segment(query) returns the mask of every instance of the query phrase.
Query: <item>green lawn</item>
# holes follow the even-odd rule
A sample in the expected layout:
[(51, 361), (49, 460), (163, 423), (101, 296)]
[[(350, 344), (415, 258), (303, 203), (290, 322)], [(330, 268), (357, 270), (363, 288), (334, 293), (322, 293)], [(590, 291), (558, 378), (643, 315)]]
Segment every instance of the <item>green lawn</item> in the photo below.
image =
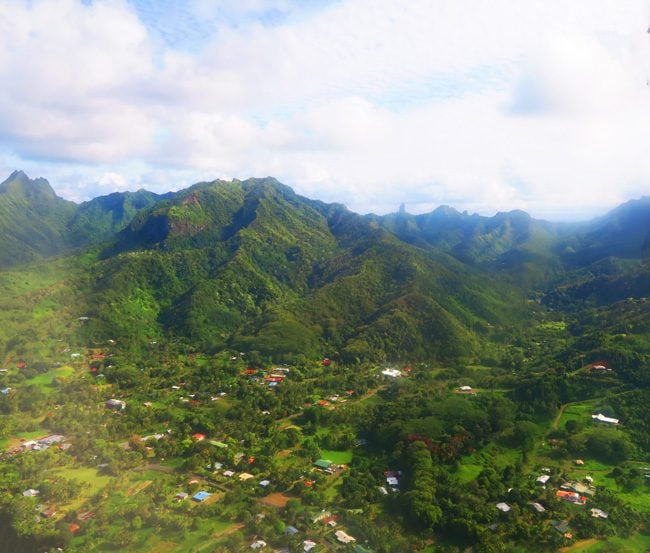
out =
[(103, 489), (113, 478), (107, 475), (99, 474), (96, 468), (77, 468), (67, 467), (69, 468), (56, 469), (51, 472), (51, 476), (68, 479), (76, 481), (80, 484), (80, 495), (70, 503), (64, 506), (66, 511), (72, 511), (78, 509), (91, 497)]
[(572, 549), (572, 551), (582, 553), (602, 553), (607, 550), (611, 551), (617, 550), (626, 551), (642, 552), (650, 550), (650, 536), (638, 533), (628, 538), (613, 537), (601, 542), (583, 547)]
[(25, 381), (25, 384), (38, 386), (46, 394), (54, 392), (55, 388), (53, 382), (55, 378), (68, 378), (74, 374), (75, 370), (73, 367), (67, 366), (62, 366), (64, 367), (57, 368), (38, 375), (30, 379)]
[(469, 482), (470, 481), (476, 479), (483, 469), (484, 468), (480, 464), (468, 463), (464, 463), (460, 465), (460, 466), (456, 476), (461, 483)]
[(352, 451), (341, 451), (325, 450), (321, 450), (320, 458), (332, 461), (332, 463), (337, 464), (349, 464), (353, 457)]
[(599, 400), (592, 400), (583, 402), (571, 404), (566, 407), (558, 423), (558, 428), (563, 429), (567, 421), (572, 420), (583, 423), (589, 423), (591, 420), (591, 415), (593, 414)]

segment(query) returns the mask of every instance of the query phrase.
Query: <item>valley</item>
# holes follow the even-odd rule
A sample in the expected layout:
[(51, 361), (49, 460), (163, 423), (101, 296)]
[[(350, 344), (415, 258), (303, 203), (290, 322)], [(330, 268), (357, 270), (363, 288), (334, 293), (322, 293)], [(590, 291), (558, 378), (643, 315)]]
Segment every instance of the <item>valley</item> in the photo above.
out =
[[(650, 547), (650, 430), (646, 415), (650, 397), (650, 277), (647, 254), (650, 241), (650, 199), (632, 201), (593, 222), (567, 225), (542, 222), (516, 211), (487, 218), (442, 208), (426, 215), (361, 216), (340, 205), (308, 200), (273, 179), (202, 183), (162, 197), (142, 191), (72, 206), (21, 172), (0, 185), (6, 248), (0, 258), (0, 513), (0, 549), (14, 543), (16, 552), (62, 549), (67, 552), (332, 551), (380, 552), (643, 551)], [(12, 205), (46, 212), (58, 238), (42, 240), (32, 220), (11, 221)]]

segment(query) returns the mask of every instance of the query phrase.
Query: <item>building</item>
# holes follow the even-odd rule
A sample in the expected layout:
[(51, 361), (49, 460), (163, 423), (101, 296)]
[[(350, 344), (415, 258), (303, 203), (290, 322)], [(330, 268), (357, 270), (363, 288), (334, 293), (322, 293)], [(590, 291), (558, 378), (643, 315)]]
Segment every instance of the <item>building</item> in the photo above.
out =
[(388, 368), (381, 371), (382, 374), (393, 378), (399, 377), (401, 376), (401, 372), (396, 369)]
[(548, 481), (550, 479), (550, 475), (546, 474), (540, 476), (536, 479), (536, 483), (543, 485), (545, 485)]
[(327, 460), (323, 459), (318, 459), (315, 463), (314, 461), (314, 466), (320, 469), (325, 470), (330, 469), (331, 465), (332, 465), (332, 461)]
[(618, 425), (619, 423), (619, 419), (618, 419), (607, 417), (601, 413), (600, 413), (596, 415), (592, 415), (592, 420), (603, 423), (607, 424)]
[(533, 510), (539, 513), (541, 513), (545, 512), (546, 509), (539, 503), (537, 502), (529, 502), (528, 504), (530, 505)]
[(341, 530), (339, 530), (335, 532), (336, 539), (341, 543), (346, 544), (352, 543), (356, 541), (356, 539), (345, 532)]
[(511, 508), (507, 503), (501, 502), (496, 504), (496, 508), (502, 512), (508, 512), (512, 509)]
[(121, 410), (125, 409), (126, 405), (127, 404), (123, 401), (115, 399), (110, 399), (105, 402), (105, 407), (111, 409), (117, 410)]
[(212, 494), (206, 491), (199, 491), (191, 498), (195, 501), (200, 503), (204, 501), (212, 495)]

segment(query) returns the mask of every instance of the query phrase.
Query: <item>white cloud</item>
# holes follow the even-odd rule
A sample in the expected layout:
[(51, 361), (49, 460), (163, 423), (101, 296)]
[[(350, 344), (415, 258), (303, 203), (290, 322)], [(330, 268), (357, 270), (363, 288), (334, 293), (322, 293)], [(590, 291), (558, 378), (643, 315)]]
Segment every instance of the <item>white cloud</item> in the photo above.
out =
[(422, 211), (443, 202), (485, 213), (520, 207), (541, 216), (562, 217), (571, 203), (589, 214), (648, 190), (650, 160), (644, 123), (650, 119), (650, 36), (645, 32), (650, 12), (647, 0), (625, 2), (581, 0), (567, 2), (532, 0), (527, 2), (463, 0), (413, 0), (407, 4), (386, 0), (351, 0), (313, 5), (287, 0), (252, 0), (235, 4), (218, 0), (194, 0), (182, 14), (177, 6), (172, 14), (180, 22), (198, 26), (187, 36), (205, 36), (202, 42), (183, 49), (163, 40), (173, 26), (162, 32), (144, 16), (166, 8), (150, 2), (136, 10), (121, 0), (97, 0), (87, 7), (74, 0), (40, 0), (0, 4), (0, 145), (25, 165), (50, 170), (72, 198), (99, 192), (111, 187), (150, 186), (161, 192), (201, 179), (274, 175), (307, 195), (345, 203), (357, 211), (388, 211), (405, 201), (410, 208)]

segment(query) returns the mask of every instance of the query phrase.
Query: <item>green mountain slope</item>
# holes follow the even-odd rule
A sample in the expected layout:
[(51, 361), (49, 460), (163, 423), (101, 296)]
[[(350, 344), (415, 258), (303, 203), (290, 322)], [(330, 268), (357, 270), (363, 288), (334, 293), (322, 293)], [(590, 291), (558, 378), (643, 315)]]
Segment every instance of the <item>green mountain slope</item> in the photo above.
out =
[(76, 247), (98, 243), (112, 238), (115, 233), (125, 228), (139, 211), (151, 207), (165, 197), (143, 190), (135, 192), (112, 193), (108, 195), (95, 198), (77, 206), (74, 214), (67, 226), (68, 243)]
[(491, 272), (501, 273), (502, 277), (519, 286), (536, 286), (557, 274), (561, 269), (557, 253), (563, 226), (533, 219), (522, 211), (499, 213), (493, 217), (485, 217), (459, 212), (447, 206), (443, 206), (430, 213), (415, 216), (404, 213), (391, 214), (378, 219), (383, 226), (396, 234), (400, 239), (413, 244), (434, 246), (448, 252), (458, 259)]
[(135, 192), (115, 193), (97, 198), (79, 205), (58, 197), (46, 179), (30, 179), (23, 171), (15, 171), (0, 186), (0, 242), (3, 246), (0, 250), (0, 269), (68, 252), (72, 249), (97, 244), (110, 239), (130, 222), (136, 213), (155, 204), (166, 197), (142, 190)]
[(7, 266), (30, 261), (41, 256), (55, 254), (65, 247), (67, 239), (66, 226), (75, 209), (75, 204), (58, 197), (45, 179), (30, 179), (22, 172), (16, 171), (0, 184), (0, 236), (2, 244), (0, 251), (0, 266)]
[(508, 288), (491, 281), (487, 287), (485, 276), (436, 250), (408, 245), (374, 223), (339, 206), (307, 200), (273, 179), (253, 179), (245, 181), (200, 183), (138, 214), (106, 252), (96, 270), (97, 279), (89, 309), (95, 331), (120, 340), (141, 340), (170, 332), (204, 348), (230, 346), (272, 356), (314, 354), (336, 350), (345, 358), (382, 358), (408, 353), (416, 357), (433, 356), (447, 358), (475, 355), (480, 343), (487, 341), (491, 327), (523, 312), (522, 304)]

